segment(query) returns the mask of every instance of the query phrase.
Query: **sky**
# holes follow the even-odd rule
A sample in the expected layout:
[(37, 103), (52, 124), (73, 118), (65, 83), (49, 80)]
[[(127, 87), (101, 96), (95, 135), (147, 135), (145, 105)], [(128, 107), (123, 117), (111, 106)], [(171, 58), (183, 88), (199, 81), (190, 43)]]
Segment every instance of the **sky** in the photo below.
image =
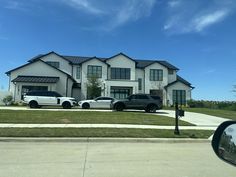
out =
[(131, 0), (15, 0), (0, 0), (0, 90), (7, 90), (8, 86), (9, 80), (5, 72), (24, 64), (31, 58), (39, 54), (43, 54), (54, 51), (62, 55), (72, 55), (87, 56), (110, 57), (120, 52), (124, 53), (132, 58), (165, 60), (179, 68), (178, 74), (182, 77), (190, 82), (195, 88), (192, 92), (192, 98), (198, 100), (224, 100), (234, 101), (236, 98), (236, 93), (231, 92), (236, 81), (236, 0), (230, 0)]

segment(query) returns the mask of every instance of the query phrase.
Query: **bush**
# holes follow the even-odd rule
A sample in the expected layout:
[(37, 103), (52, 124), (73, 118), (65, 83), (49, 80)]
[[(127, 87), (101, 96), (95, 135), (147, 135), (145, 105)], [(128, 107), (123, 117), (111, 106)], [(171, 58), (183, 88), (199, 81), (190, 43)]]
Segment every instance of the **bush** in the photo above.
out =
[(189, 100), (188, 102), (188, 106), (191, 108), (203, 108), (218, 109), (229, 110), (236, 111), (236, 102), (232, 101), (213, 101), (197, 100)]
[(4, 100), (2, 100), (5, 105), (6, 106), (12, 104), (13, 97), (11, 95), (7, 95), (7, 96), (2, 99)]

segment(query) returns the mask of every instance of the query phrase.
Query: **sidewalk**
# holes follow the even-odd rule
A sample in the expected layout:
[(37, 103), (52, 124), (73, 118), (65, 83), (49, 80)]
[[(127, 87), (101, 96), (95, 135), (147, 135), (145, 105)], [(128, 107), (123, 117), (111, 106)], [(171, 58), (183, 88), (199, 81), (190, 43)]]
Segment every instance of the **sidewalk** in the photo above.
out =
[[(147, 125), (140, 125), (122, 124), (9, 124), (5, 123), (7, 124), (0, 124), (0, 128), (122, 128), (141, 129), (159, 129), (174, 130), (175, 128), (175, 126), (165, 126)], [(182, 130), (216, 130), (217, 126), (179, 126), (179, 129)]]

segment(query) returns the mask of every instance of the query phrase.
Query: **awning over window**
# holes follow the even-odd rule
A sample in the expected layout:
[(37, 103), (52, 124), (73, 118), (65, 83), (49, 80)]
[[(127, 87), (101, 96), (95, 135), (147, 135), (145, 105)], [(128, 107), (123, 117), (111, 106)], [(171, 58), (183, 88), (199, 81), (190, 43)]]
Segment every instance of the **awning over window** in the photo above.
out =
[(12, 80), (12, 82), (21, 82), (36, 83), (56, 83), (59, 79), (59, 77), (55, 77), (41, 76), (18, 76), (18, 77)]

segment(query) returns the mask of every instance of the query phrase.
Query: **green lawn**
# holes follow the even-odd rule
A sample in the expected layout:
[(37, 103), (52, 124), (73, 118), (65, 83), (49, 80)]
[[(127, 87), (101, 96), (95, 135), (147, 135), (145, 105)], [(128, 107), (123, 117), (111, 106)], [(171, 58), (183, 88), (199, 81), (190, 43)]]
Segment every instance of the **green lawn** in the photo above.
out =
[[(43, 111), (39, 110), (35, 111), (22, 111), (4, 110), (0, 110), (0, 123), (30, 123), (34, 124), (38, 123), (59, 124), (65, 123), (92, 124), (134, 124), (143, 125), (141, 124), (148, 125), (175, 125), (175, 120), (172, 118), (160, 115), (154, 115), (142, 112), (111, 112), (79, 111), (69, 112), (71, 111)], [(189, 123), (180, 120), (178, 125), (186, 126), (193, 125)]]
[(231, 119), (236, 120), (236, 111), (232, 111), (217, 109), (201, 108), (182, 108), (186, 111), (191, 112), (201, 113), (214, 116), (225, 118), (227, 118)]
[(0, 128), (0, 137), (119, 137), (142, 138), (205, 138), (205, 139), (209, 137), (213, 134), (214, 131), (206, 130), (186, 130), (180, 131), (180, 135), (174, 135), (174, 130), (170, 130), (136, 129), (127, 129), (107, 128)]

